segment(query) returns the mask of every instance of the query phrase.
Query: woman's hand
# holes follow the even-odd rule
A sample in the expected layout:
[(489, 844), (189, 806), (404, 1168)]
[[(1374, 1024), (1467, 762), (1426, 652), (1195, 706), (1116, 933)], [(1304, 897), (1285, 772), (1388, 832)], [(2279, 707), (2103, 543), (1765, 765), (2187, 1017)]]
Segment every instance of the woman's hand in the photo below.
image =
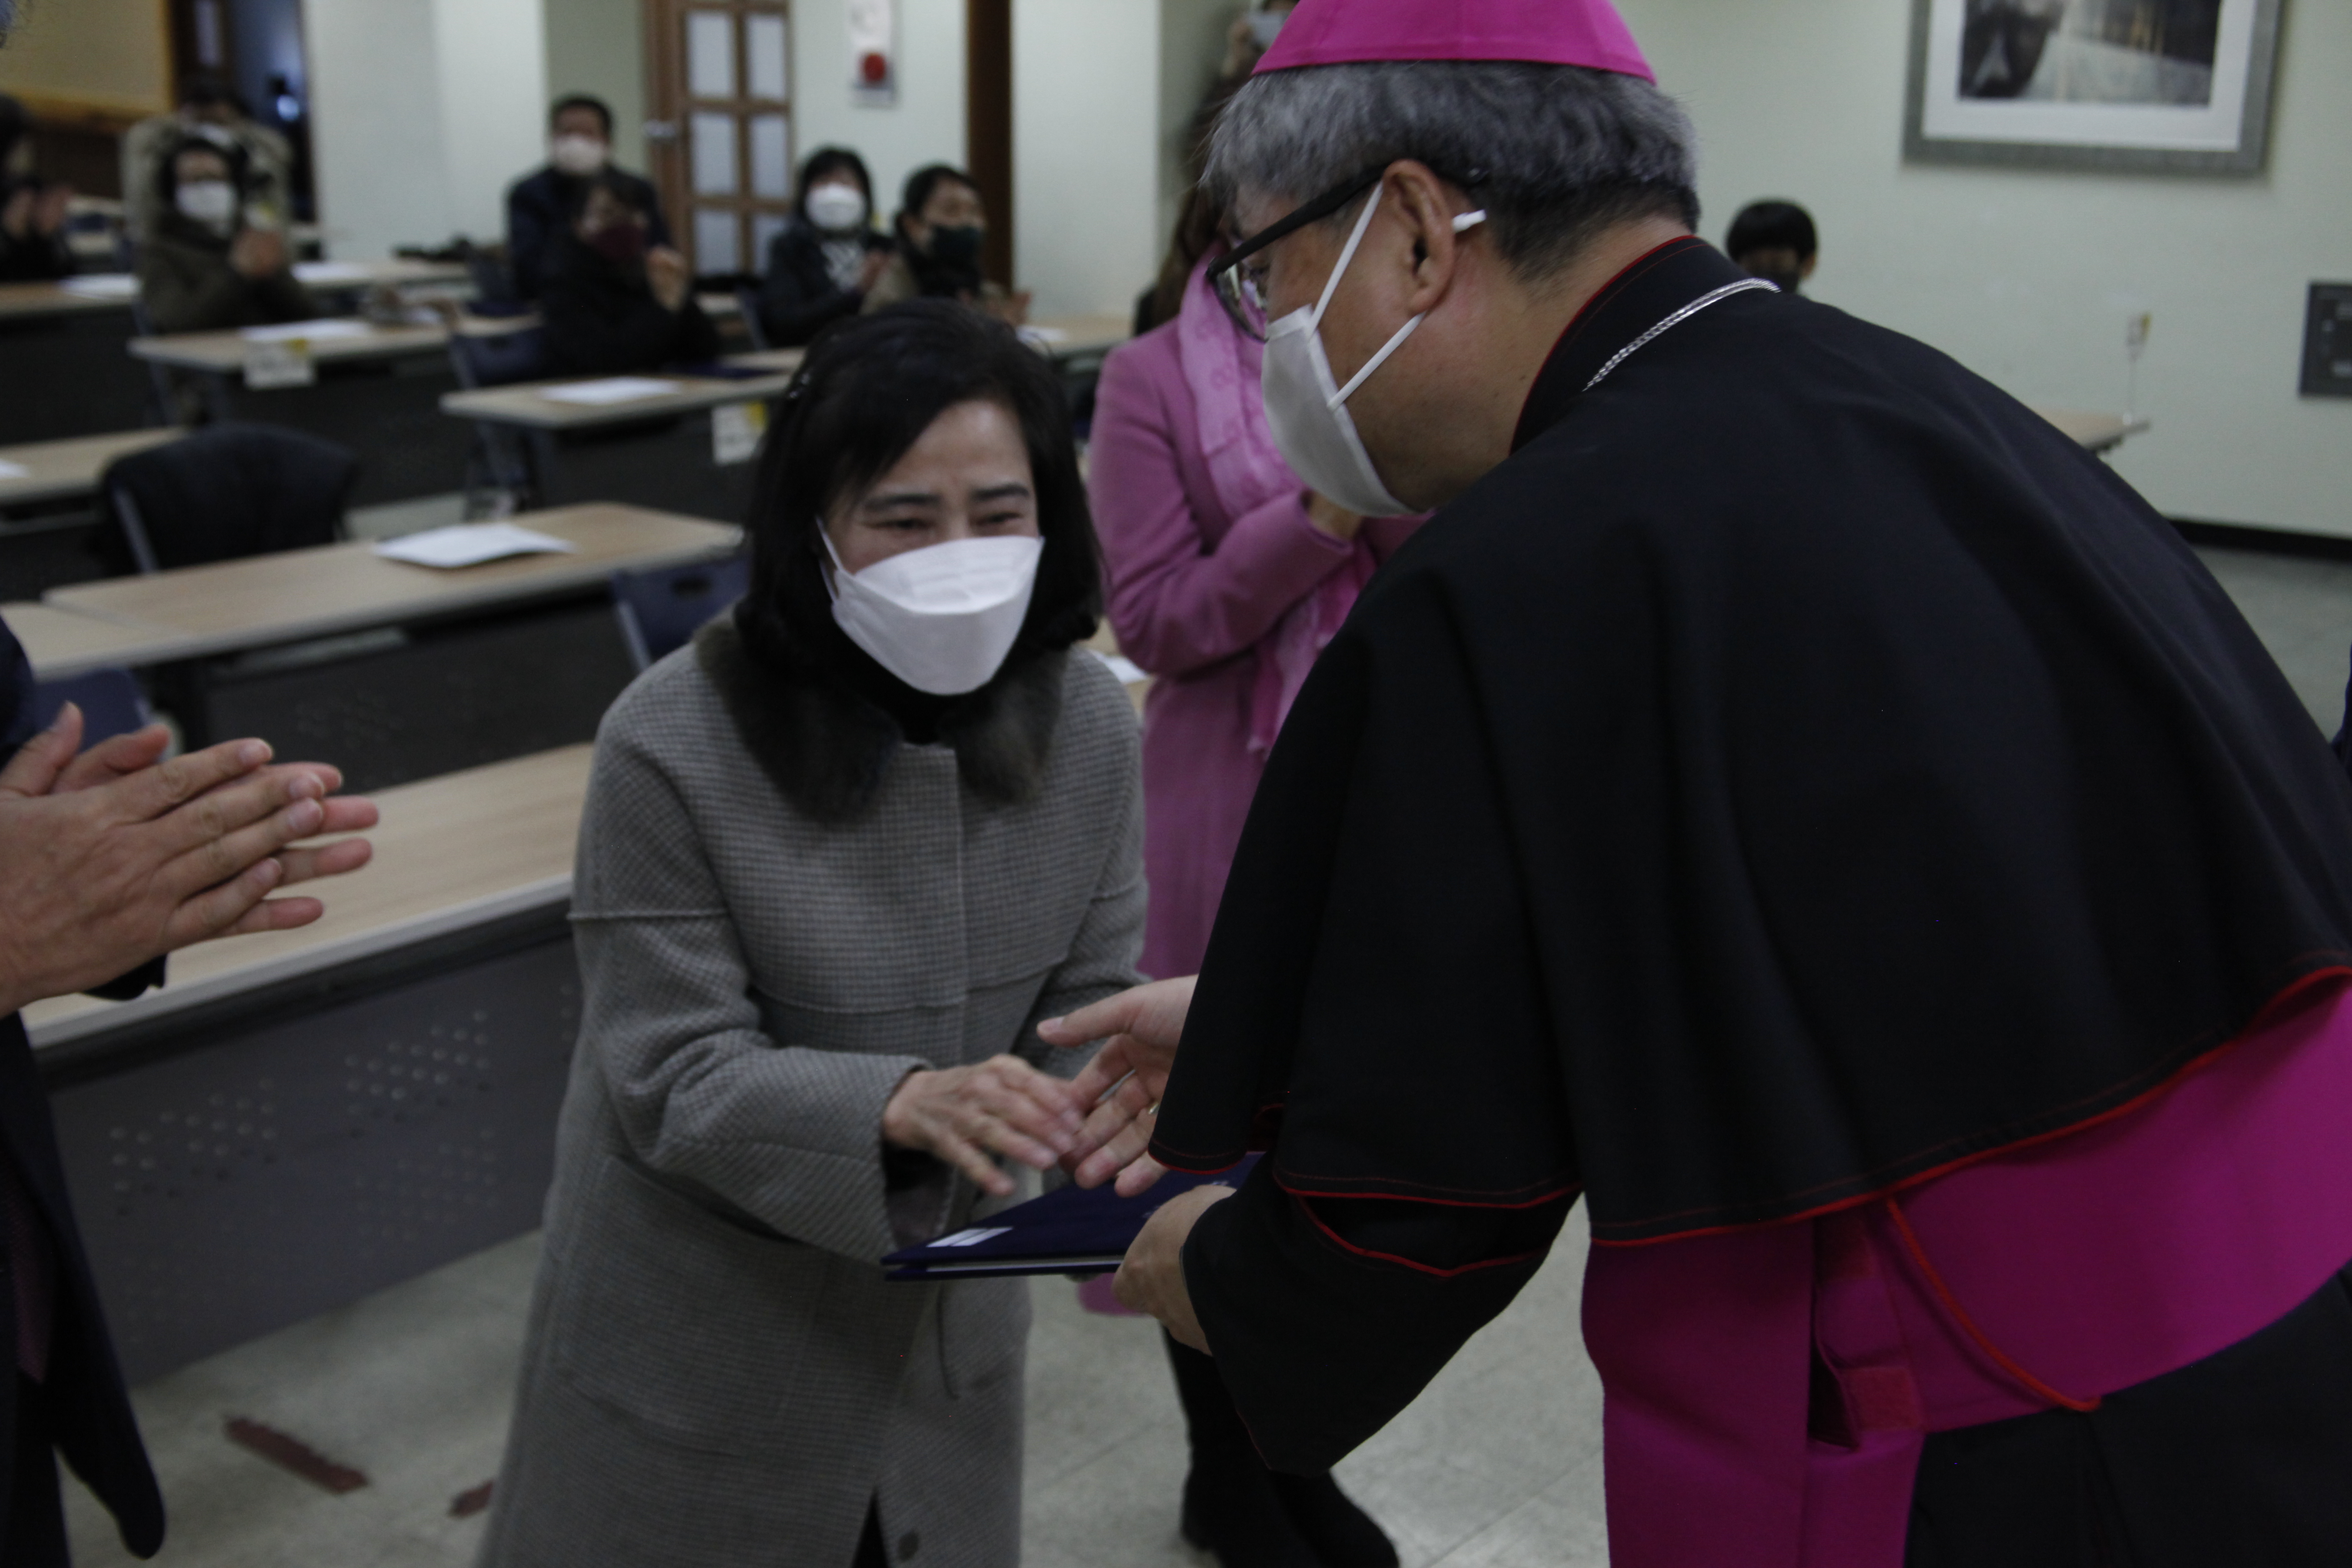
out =
[(646, 280), (650, 292), (662, 308), (674, 313), (683, 310), (693, 281), (691, 268), (680, 252), (669, 247), (656, 247), (647, 253), (646, 260)]
[(855, 291), (861, 296), (870, 293), (888, 268), (894, 254), (887, 250), (877, 249), (868, 251), (861, 263), (859, 279)]
[(280, 236), (269, 230), (247, 227), (239, 230), (231, 243), (228, 260), (233, 269), (247, 279), (258, 280), (274, 277), (286, 268), (289, 258), (285, 243)]
[(995, 1165), (991, 1153), (1005, 1155), (1040, 1171), (1051, 1169), (1075, 1145), (1083, 1120), (1072, 1086), (1042, 1072), (1018, 1058), (1005, 1054), (971, 1067), (913, 1072), (902, 1080), (885, 1109), (881, 1124), (884, 1140), (896, 1146), (927, 1152), (959, 1168), (992, 1196), (1010, 1196), (1015, 1182)]
[(1306, 505), (1310, 522), (1318, 530), (1342, 542), (1353, 542), (1365, 521), (1362, 515), (1346, 510), (1318, 493), (1308, 491)]
[(1108, 1036), (1105, 1047), (1069, 1086), (1076, 1103), (1088, 1111), (1085, 1126), (1063, 1162), (1079, 1186), (1092, 1188), (1118, 1176), (1119, 1194), (1130, 1196), (1148, 1189), (1164, 1171), (1145, 1153), (1153, 1134), (1152, 1120), (1168, 1081), (1193, 994), (1195, 976), (1141, 985), (1063, 1017), (1040, 1024), (1038, 1033), (1048, 1044), (1069, 1049)]

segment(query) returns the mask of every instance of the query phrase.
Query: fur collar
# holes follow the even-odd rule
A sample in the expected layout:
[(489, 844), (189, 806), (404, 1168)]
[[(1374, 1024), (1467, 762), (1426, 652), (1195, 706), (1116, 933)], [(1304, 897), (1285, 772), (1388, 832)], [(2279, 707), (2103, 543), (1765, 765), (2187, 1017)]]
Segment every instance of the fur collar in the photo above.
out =
[[(840, 683), (809, 672), (780, 677), (757, 665), (745, 648), (731, 615), (705, 625), (694, 641), (698, 664), (719, 693), (747, 749), (794, 808), (827, 826), (847, 826), (864, 815), (880, 791), (906, 736), (892, 716)], [(982, 799), (995, 805), (1021, 805), (1034, 799), (1043, 781), (1060, 714), (1066, 654), (1028, 658), (948, 710), (940, 721), (940, 740), (955, 751), (963, 784)]]

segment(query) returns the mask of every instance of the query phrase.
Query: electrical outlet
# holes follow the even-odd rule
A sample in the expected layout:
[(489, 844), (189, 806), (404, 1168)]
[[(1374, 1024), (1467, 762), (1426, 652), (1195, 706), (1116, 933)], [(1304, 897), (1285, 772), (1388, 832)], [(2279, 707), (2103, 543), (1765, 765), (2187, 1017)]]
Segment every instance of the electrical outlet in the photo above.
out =
[(2304, 396), (2352, 397), (2352, 284), (2315, 282), (2310, 286), (2300, 391)]

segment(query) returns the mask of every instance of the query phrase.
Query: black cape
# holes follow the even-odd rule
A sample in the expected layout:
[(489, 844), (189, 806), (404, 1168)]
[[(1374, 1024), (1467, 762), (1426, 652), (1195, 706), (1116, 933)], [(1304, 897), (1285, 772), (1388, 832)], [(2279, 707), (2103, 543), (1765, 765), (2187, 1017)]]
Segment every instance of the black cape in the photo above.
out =
[(2046, 421), (1934, 350), (1814, 303), (1758, 291), (1733, 296), (1654, 338), (1588, 392), (1596, 371), (1674, 310), (1744, 275), (1697, 240), (1683, 240), (1629, 268), (1568, 331), (1531, 394), (1513, 456), (1446, 509), (1379, 574), (1305, 687), (1268, 763), (1222, 905), (1153, 1152), (1176, 1169), (1219, 1169), (1271, 1140), (1259, 1176), (1292, 1195), (1536, 1210), (1582, 1190), (1596, 1241), (1646, 1241), (1817, 1214), (2118, 1110), (2225, 1044), (2296, 982), (2352, 963), (2352, 789), (2316, 728), (2232, 605), (2162, 517)]

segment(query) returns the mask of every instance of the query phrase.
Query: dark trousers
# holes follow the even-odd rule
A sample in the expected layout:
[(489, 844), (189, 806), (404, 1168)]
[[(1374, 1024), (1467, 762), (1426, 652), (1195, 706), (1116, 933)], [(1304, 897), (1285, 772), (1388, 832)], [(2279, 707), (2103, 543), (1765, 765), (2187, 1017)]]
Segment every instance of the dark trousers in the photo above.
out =
[(0, 1563), (9, 1568), (68, 1568), (69, 1560), (57, 1464), (51, 1443), (45, 1389), (18, 1372), (13, 1463), (0, 1530)]
[(2269, 1568), (2334, 1568), (2352, 1563), (2352, 1269), (2347, 1269), (2284, 1319), (2205, 1360), (2106, 1396), (2095, 1412), (2052, 1411), (1929, 1436), (1920, 1462), (1906, 1554), (1906, 1568), (2213, 1568), (2242, 1563)]
[(870, 1501), (868, 1514), (851, 1568), (889, 1568), (888, 1560), (883, 1541), (877, 1506)]

